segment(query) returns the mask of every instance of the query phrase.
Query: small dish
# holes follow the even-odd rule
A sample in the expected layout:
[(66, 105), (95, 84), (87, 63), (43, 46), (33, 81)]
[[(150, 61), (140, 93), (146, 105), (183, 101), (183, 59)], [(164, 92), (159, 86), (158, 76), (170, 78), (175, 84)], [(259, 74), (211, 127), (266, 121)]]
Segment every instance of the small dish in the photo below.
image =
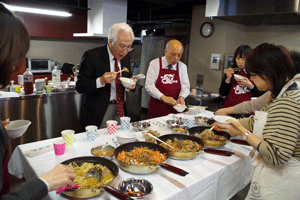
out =
[(172, 107), (178, 112), (183, 112), (187, 107), (187, 106), (180, 104), (178, 104)]
[(236, 80), (244, 80), (245, 78), (246, 77), (236, 74), (234, 74), (235, 81)]
[(134, 122), (132, 123), (133, 129), (133, 130), (138, 131), (144, 131), (149, 129), (151, 125), (149, 122)]
[(126, 88), (130, 87), (134, 85), (135, 85), (135, 81), (133, 81), (133, 80), (129, 78), (122, 77), (120, 78), (122, 85)]
[(229, 119), (234, 119), (235, 121), (235, 118), (228, 116), (223, 116), (219, 115), (221, 116), (214, 116), (213, 118), (216, 122), (224, 124), (230, 124), (230, 122), (225, 122)]
[(183, 125), (184, 123), (180, 120), (166, 120), (167, 126), (167, 127), (171, 129), (172, 125)]
[(145, 199), (153, 190), (153, 185), (148, 181), (144, 179), (140, 178), (131, 178), (124, 180), (119, 183), (118, 189), (129, 196), (133, 199)]
[(114, 154), (114, 152), (115, 148), (113, 146), (109, 145), (100, 145), (102, 146), (97, 146), (92, 148), (91, 151), (91, 153), (95, 156), (101, 157), (104, 158), (111, 160)]
[(26, 131), (31, 123), (31, 121), (27, 120), (15, 120), (13, 121), (12, 121), (8, 124), (5, 127), (7, 133), (10, 139), (11, 138), (17, 138), (23, 135)]
[(183, 125), (172, 125), (171, 128), (173, 132), (173, 133), (180, 134), (188, 134), (188, 127)]

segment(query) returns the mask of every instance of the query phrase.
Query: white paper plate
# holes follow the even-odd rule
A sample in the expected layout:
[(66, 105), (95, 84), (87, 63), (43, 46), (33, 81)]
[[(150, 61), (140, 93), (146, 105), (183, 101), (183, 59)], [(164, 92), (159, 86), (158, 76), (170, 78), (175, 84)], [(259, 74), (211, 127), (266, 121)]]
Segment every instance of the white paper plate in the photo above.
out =
[(216, 122), (224, 124), (231, 124), (228, 122), (226, 122), (226, 120), (231, 119), (235, 119), (235, 118), (228, 116), (214, 116), (213, 118)]

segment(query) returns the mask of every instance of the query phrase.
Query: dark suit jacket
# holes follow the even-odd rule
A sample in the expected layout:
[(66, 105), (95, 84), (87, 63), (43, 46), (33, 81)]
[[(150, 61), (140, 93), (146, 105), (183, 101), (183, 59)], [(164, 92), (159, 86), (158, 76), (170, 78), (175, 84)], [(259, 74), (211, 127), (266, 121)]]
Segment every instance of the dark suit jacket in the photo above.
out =
[[(5, 195), (1, 196), (0, 197), (1, 200), (20, 200), (18, 199), (27, 200), (37, 200), (41, 199), (47, 195), (48, 194), (48, 190), (46, 185), (43, 181), (38, 178), (34, 178), (30, 180), (23, 183), (12, 191)], [(8, 136), (4, 127), (2, 123), (0, 121), (0, 167), (1, 165), (0, 174), (0, 192), (3, 186), (2, 184), (3, 179), (2, 181), (3, 176), (2, 171), (3, 160), (7, 149), (8, 143)]]
[[(101, 88), (96, 88), (96, 79), (101, 76), (106, 72), (110, 72), (110, 67), (109, 56), (107, 48), (107, 44), (105, 46), (86, 51), (82, 58), (78, 76), (78, 79), (76, 83), (76, 91), (83, 94), (80, 111), (80, 124), (83, 130), (88, 125), (95, 125), (99, 127), (101, 125), (102, 121), (110, 100), (111, 84), (107, 84)], [(122, 70), (125, 66), (130, 72), (122, 72), (122, 77), (130, 77), (132, 76), (130, 64), (130, 58), (127, 54), (121, 61)]]

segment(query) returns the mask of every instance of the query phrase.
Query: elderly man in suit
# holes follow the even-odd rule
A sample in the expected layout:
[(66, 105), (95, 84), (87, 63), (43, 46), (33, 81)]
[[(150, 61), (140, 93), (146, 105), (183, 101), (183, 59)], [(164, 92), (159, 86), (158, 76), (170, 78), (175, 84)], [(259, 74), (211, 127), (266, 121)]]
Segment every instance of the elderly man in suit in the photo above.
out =
[[(101, 128), (106, 127), (106, 120), (115, 120), (120, 121), (120, 117), (124, 116), (124, 88), (121, 83), (120, 77), (131, 77), (132, 75), (130, 68), (130, 59), (128, 53), (133, 50), (132, 45), (134, 38), (133, 32), (130, 26), (125, 23), (118, 23), (110, 27), (108, 35), (108, 44), (102, 47), (96, 48), (85, 52), (82, 59), (78, 76), (78, 80), (76, 83), (76, 89), (79, 93), (83, 93), (83, 97), (80, 112), (80, 124), (83, 129), (88, 125), (95, 125)], [(128, 68), (128, 72), (124, 71), (120, 73), (116, 73), (124, 68)], [(130, 90), (135, 88), (135, 85), (134, 85), (126, 89)]]

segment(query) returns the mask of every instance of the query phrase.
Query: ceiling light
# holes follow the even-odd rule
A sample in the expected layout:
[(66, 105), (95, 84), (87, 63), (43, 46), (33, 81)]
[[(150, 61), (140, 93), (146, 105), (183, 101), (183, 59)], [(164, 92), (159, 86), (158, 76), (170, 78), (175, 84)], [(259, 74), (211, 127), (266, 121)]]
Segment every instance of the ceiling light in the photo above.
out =
[(49, 15), (55, 16), (68, 17), (72, 16), (73, 15), (67, 12), (59, 11), (58, 11), (43, 9), (33, 8), (17, 6), (5, 5), (4, 3), (4, 5), (8, 10), (13, 11), (22, 12), (38, 14)]

